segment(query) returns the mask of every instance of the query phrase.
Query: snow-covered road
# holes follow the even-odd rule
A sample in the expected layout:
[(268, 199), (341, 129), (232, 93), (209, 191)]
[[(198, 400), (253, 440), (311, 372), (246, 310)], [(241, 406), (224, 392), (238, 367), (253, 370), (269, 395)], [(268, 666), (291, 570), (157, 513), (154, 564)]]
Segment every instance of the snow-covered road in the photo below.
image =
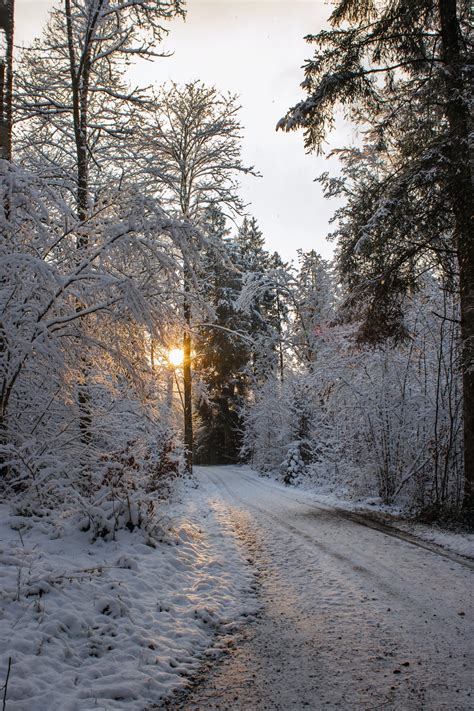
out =
[(173, 708), (186, 709), (244, 709), (248, 711), (267, 709), (404, 709), (474, 709), (473, 678), (472, 569), (410, 543), (363, 526), (317, 504), (308, 493), (283, 487), (240, 467), (196, 468), (201, 487), (214, 508), (223, 513), (253, 565), (259, 581), (261, 615), (248, 625), (240, 644), (198, 684), (193, 693)]

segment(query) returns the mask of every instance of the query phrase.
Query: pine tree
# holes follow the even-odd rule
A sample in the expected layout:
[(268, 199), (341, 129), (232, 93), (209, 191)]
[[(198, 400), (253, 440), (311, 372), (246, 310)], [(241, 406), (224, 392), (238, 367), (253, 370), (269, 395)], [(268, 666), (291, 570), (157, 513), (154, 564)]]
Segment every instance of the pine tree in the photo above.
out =
[[(255, 218), (245, 217), (235, 239), (227, 239), (224, 243), (228, 259), (216, 258), (216, 252), (210, 252), (203, 264), (203, 285), (215, 313), (214, 323), (201, 328), (196, 342), (198, 347), (197, 366), (207, 389), (208, 397), (200, 401), (197, 407), (201, 424), (197, 439), (198, 460), (210, 463), (237, 461), (241, 447), (243, 431), (242, 418), (243, 407), (257, 384), (263, 382), (275, 373), (279, 360), (282, 369), (282, 322), (284, 311), (284, 301), (282, 295), (278, 298), (276, 274), (283, 266), (277, 254), (271, 257), (264, 248), (264, 238)], [(226, 232), (224, 219), (221, 214), (213, 228), (214, 235), (222, 239)]]
[(298, 250), (299, 268), (291, 288), (292, 309), (294, 320), (289, 338), (299, 360), (310, 368), (314, 365), (322, 342), (325, 327), (332, 317), (334, 305), (334, 291), (328, 262), (324, 260), (313, 250), (306, 252)]
[(265, 380), (277, 367), (279, 336), (278, 329), (280, 325), (275, 319), (276, 297), (276, 289), (274, 277), (272, 271), (272, 260), (269, 254), (264, 248), (264, 238), (256, 219), (245, 217), (236, 238), (236, 244), (238, 248), (238, 264), (243, 278), (243, 293), (241, 297), (249, 322), (249, 335), (253, 341), (252, 354), (252, 376), (255, 381)]
[(200, 327), (195, 340), (196, 355), (195, 362), (200, 381), (205, 384), (206, 396), (200, 398), (196, 407), (199, 423), (196, 439), (196, 458), (198, 462), (209, 464), (224, 464), (238, 461), (242, 440), (242, 426), (241, 411), (248, 388), (247, 366), (250, 356), (249, 320), (237, 307), (237, 301), (241, 286), (241, 274), (238, 269), (240, 254), (234, 242), (226, 238), (227, 232), (225, 217), (221, 212), (214, 210), (207, 221), (213, 240), (220, 239), (226, 258), (212, 249), (201, 259), (202, 287), (214, 315), (212, 322)]

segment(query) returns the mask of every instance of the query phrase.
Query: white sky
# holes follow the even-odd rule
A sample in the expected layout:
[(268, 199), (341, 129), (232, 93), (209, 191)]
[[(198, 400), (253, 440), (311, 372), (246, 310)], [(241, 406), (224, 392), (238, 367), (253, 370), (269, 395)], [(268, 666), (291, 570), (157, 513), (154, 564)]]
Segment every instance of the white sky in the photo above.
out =
[[(249, 212), (256, 217), (264, 234), (268, 250), (278, 250), (285, 259), (294, 257), (297, 249), (315, 249), (328, 258), (332, 252), (332, 246), (324, 238), (331, 229), (328, 221), (336, 206), (334, 202), (324, 201), (319, 183), (314, 183), (314, 178), (324, 170), (337, 170), (336, 161), (305, 154), (302, 133), (285, 134), (274, 129), (282, 114), (304, 96), (299, 86), (303, 78), (301, 66), (312, 51), (302, 37), (322, 29), (331, 11), (331, 5), (325, 0), (188, 0), (186, 21), (176, 20), (170, 24), (170, 34), (163, 47), (175, 53), (172, 57), (142, 64), (135, 73), (140, 82), (159, 84), (170, 79), (179, 83), (199, 79), (222, 90), (238, 94), (242, 105), (241, 119), (244, 129), (243, 157), (246, 164), (253, 165), (264, 176), (260, 178), (245, 177), (242, 181), (242, 195), (249, 204)], [(16, 0), (16, 39), (18, 43), (29, 42), (41, 29), (54, 0)], [(350, 128), (341, 121), (331, 143), (341, 145), (351, 140)]]

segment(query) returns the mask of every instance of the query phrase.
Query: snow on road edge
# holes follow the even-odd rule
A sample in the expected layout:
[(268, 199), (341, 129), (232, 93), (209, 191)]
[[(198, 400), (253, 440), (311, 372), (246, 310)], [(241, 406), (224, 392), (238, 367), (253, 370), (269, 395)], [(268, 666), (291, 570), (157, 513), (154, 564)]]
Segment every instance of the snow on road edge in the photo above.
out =
[(382, 521), (395, 530), (399, 530), (423, 541), (434, 544), (451, 552), (474, 560), (474, 534), (462, 531), (456, 532), (443, 529), (434, 524), (430, 525), (419, 523), (413, 520), (407, 519), (406, 515), (400, 507), (384, 505), (381, 499), (372, 497), (356, 501), (345, 499), (335, 493), (324, 492), (306, 480), (288, 486), (281, 482), (277, 473), (260, 474), (247, 465), (243, 470), (263, 480), (268, 480), (282, 491), (302, 495), (306, 503), (323, 506), (340, 511), (373, 516), (375, 520)]
[[(146, 545), (141, 535), (122, 532), (115, 542), (91, 544), (86, 534), (78, 532), (67, 519), (61, 529), (46, 520), (12, 520), (17, 530), (12, 529), (7, 505), (0, 506), (0, 686), (5, 682), (9, 657), (12, 661), (7, 696), (6, 711), (48, 711), (54, 708), (64, 711), (142, 709), (159, 703), (177, 689), (187, 684), (187, 678), (195, 673), (205, 656), (218, 657), (232, 634), (257, 608), (252, 592), (253, 574), (239, 547), (223, 511), (201, 491), (188, 482), (181, 490), (180, 500), (164, 506), (164, 514), (174, 528), (156, 548)], [(227, 632), (224, 643), (215, 633), (223, 629)]]

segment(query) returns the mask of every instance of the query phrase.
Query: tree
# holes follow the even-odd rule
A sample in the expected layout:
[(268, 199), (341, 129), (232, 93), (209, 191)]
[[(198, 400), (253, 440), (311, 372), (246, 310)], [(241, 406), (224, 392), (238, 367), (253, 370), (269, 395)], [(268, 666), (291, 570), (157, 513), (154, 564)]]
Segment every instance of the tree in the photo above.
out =
[(12, 125), (13, 61), (14, 17), (14, 0), (0, 0), (0, 159), (12, 161)]
[(248, 318), (236, 307), (241, 285), (242, 274), (239, 270), (238, 249), (234, 241), (228, 239), (224, 216), (219, 212), (209, 222), (215, 239), (220, 237), (226, 259), (214, 249), (208, 250), (201, 260), (199, 276), (203, 295), (213, 311), (208, 323), (198, 328), (195, 340), (196, 355), (195, 360), (200, 383), (204, 385), (204, 389), (197, 401), (196, 409), (199, 425), (196, 435), (196, 460), (206, 464), (228, 464), (239, 460), (242, 430), (241, 411), (248, 388), (247, 367), (252, 346), (248, 331)]
[(206, 396), (199, 399), (197, 407), (200, 423), (197, 439), (197, 454), (200, 460), (210, 463), (236, 462), (242, 454), (243, 422), (242, 418), (246, 402), (253, 397), (253, 391), (275, 374), (279, 364), (281, 378), (283, 371), (283, 341), (282, 334), (285, 311), (285, 298), (279, 287), (278, 277), (284, 266), (277, 254), (271, 256), (264, 250), (264, 238), (255, 218), (244, 217), (236, 236), (229, 238), (225, 229), (225, 220), (221, 214), (214, 226), (215, 234), (221, 236), (227, 259), (211, 250), (202, 264), (202, 286), (213, 309), (213, 320), (200, 328), (196, 339), (197, 361), (200, 379), (206, 386)]
[[(117, 154), (117, 143), (122, 143), (130, 135), (130, 109), (144, 100), (143, 91), (133, 92), (122, 76), (130, 58), (156, 56), (155, 45), (165, 32), (162, 21), (182, 12), (180, 0), (165, 1), (151, 6), (147, 0), (133, 0), (123, 3), (112, 0), (64, 0), (52, 13), (43, 36), (23, 58), (23, 70), (19, 72), (18, 117), (24, 127), (19, 133), (19, 151), (28, 166), (58, 186), (71, 210), (70, 218), (74, 224), (65, 231), (75, 236), (76, 252), (68, 255), (77, 265), (87, 258), (90, 239), (94, 231), (96, 215), (106, 211), (103, 199), (104, 189), (118, 173), (113, 161)], [(84, 354), (82, 371), (79, 377), (78, 396), (81, 412), (81, 428), (85, 444), (90, 436), (89, 394), (87, 385), (89, 362)], [(77, 311), (82, 312), (82, 303), (78, 298)], [(87, 320), (83, 319), (82, 328), (87, 330)], [(108, 201), (113, 192), (108, 189)]]
[[(234, 96), (222, 94), (215, 89), (196, 81), (181, 87), (174, 83), (162, 89), (155, 100), (155, 110), (147, 113), (148, 129), (141, 144), (149, 182), (165, 207), (174, 216), (200, 228), (210, 209), (217, 208), (225, 214), (239, 214), (244, 207), (238, 195), (237, 174), (242, 173), (253, 173), (253, 169), (244, 166), (240, 157), (241, 127), (237, 117), (239, 107)], [(192, 246), (184, 241), (181, 248), (183, 268), (183, 312), (185, 324), (183, 339), (184, 438), (188, 470), (192, 469), (193, 445), (191, 349), (193, 271)]]
[[(130, 0), (125, 3), (108, 0), (62, 0), (62, 4), (52, 11), (50, 20), (41, 40), (36, 41), (32, 49), (26, 51), (25, 70), (21, 76), (19, 103), (22, 110), (22, 120), (28, 119), (37, 119), (36, 126), (42, 134), (43, 141), (29, 142), (28, 147), (33, 154), (35, 145), (42, 151), (41, 143), (58, 145), (57, 137), (61, 137), (59, 165), (71, 167), (75, 184), (77, 220), (82, 223), (86, 221), (94, 205), (91, 193), (90, 174), (91, 167), (97, 164), (104, 138), (114, 142), (128, 135), (130, 130), (129, 112), (132, 106), (144, 100), (143, 90), (132, 90), (123, 78), (124, 70), (132, 59), (160, 56), (155, 47), (165, 33), (163, 21), (183, 12), (181, 0), (168, 0), (150, 5), (149, 0)], [(86, 237), (78, 235), (78, 248), (86, 242)]]
[[(474, 243), (472, 239), (473, 181), (469, 137), (471, 125), (469, 106), (472, 99), (472, 37), (470, 33), (470, 3), (465, 0), (403, 0), (376, 2), (372, 0), (339, 0), (330, 19), (332, 29), (306, 38), (316, 48), (314, 58), (306, 62), (304, 88), (309, 96), (290, 110), (277, 126), (285, 130), (304, 128), (306, 149), (319, 150), (333, 124), (336, 105), (344, 105), (348, 118), (368, 128), (366, 155), (362, 155), (362, 165), (376, 167), (375, 174), (358, 174), (358, 197), (348, 207), (339, 258), (340, 268), (355, 290), (353, 302), (368, 303), (365, 313), (381, 324), (380, 338), (394, 333), (399, 326), (403, 295), (417, 287), (426, 268), (442, 268), (451, 280), (459, 283), (462, 353), (465, 487), (464, 507), (474, 509)], [(328, 190), (335, 192), (339, 189), (333, 181)], [(358, 170), (353, 160), (350, 169)], [(376, 329), (368, 329), (376, 337)]]
[(270, 323), (277, 335), (278, 368), (280, 380), (283, 384), (285, 376), (285, 326), (287, 322), (289, 310), (289, 306), (286, 291), (283, 285), (286, 283), (288, 276), (288, 265), (283, 261), (278, 253), (274, 252), (270, 258), (269, 266), (274, 290), (274, 299), (272, 311), (267, 319)]
[[(281, 343), (281, 308), (275, 275), (281, 264), (278, 255), (271, 256), (264, 248), (264, 238), (256, 219), (245, 217), (239, 229), (236, 241), (238, 248), (238, 263), (242, 276), (242, 290), (238, 301), (249, 320), (248, 331), (252, 341), (252, 380), (257, 381), (265, 380), (276, 368), (279, 348)], [(280, 369), (281, 367), (281, 350), (280, 352)]]
[(306, 253), (299, 249), (299, 268), (293, 279), (289, 294), (291, 301), (291, 306), (293, 321), (289, 329), (288, 339), (299, 361), (311, 369), (316, 361), (321, 345), (325, 328), (333, 313), (334, 305), (334, 290), (329, 269), (329, 264), (324, 260), (313, 250)]

